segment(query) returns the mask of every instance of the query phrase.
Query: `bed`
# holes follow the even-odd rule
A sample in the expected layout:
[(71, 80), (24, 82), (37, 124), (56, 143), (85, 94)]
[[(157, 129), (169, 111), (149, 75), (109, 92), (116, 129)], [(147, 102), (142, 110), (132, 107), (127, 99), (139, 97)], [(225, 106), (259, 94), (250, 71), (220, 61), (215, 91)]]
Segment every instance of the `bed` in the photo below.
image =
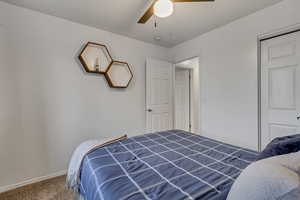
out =
[(153, 133), (122, 140), (95, 150), (85, 156), (81, 166), (79, 192), (82, 197), (86, 200), (156, 200), (160, 199), (167, 200), (195, 199), (196, 200), (225, 200), (232, 185), (243, 169), (256, 160), (257, 152), (234, 146), (217, 141), (187, 132), (178, 130), (168, 131)]

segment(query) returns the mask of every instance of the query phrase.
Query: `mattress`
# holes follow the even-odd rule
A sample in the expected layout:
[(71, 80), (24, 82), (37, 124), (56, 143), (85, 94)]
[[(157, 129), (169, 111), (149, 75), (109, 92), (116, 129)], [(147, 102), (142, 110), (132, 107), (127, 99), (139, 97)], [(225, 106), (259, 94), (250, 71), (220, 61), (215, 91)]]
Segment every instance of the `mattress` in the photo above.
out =
[(81, 169), (80, 176), (80, 194), (87, 200), (179, 200), (183, 199), (208, 200), (225, 200), (230, 189), (233, 183), (240, 173), (244, 169), (252, 162), (256, 160), (257, 152), (227, 144), (214, 140), (187, 132), (178, 130), (172, 130), (170, 131), (158, 132), (130, 138), (109, 145), (98, 149), (85, 156)]

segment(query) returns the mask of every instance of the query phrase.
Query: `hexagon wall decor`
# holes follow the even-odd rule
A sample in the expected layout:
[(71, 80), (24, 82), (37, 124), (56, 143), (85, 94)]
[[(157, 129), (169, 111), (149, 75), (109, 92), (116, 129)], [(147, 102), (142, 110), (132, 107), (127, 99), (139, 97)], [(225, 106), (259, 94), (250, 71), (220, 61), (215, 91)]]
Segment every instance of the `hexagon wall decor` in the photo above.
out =
[(107, 71), (113, 60), (106, 46), (104, 45), (92, 42), (88, 42), (84, 47), (80, 54), (79, 55), (79, 59), (86, 72), (91, 73), (98, 73), (103, 74)]
[(105, 72), (105, 76), (111, 88), (127, 88), (129, 85), (133, 77), (133, 75), (128, 63), (114, 60), (110, 65), (106, 73)]

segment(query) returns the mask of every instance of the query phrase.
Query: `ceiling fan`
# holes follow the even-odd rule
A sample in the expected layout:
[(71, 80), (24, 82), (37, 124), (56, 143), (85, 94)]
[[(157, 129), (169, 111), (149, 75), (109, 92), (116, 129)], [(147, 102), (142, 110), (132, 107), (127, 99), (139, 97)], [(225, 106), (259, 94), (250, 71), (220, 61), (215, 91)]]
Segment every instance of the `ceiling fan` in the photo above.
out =
[(173, 13), (174, 9), (174, 3), (187, 2), (211, 2), (215, 0), (154, 0), (153, 2), (148, 9), (144, 14), (139, 20), (138, 23), (143, 24), (144, 24), (154, 15), (158, 16), (156, 17), (164, 18), (169, 16)]

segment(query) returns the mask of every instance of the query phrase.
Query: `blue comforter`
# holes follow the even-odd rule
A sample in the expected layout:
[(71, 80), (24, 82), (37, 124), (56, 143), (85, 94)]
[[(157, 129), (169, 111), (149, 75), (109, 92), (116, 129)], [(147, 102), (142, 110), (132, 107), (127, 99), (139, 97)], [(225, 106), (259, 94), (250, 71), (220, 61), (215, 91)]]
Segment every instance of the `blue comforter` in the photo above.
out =
[(177, 130), (160, 132), (131, 138), (100, 148), (88, 154), (84, 159), (81, 170), (81, 175), (80, 194), (87, 200), (162, 200), (177, 200), (186, 199), (209, 200), (225, 200), (230, 189), (234, 181), (239, 175), (243, 169), (256, 159), (257, 153), (249, 150), (233, 146), (186, 132)]

